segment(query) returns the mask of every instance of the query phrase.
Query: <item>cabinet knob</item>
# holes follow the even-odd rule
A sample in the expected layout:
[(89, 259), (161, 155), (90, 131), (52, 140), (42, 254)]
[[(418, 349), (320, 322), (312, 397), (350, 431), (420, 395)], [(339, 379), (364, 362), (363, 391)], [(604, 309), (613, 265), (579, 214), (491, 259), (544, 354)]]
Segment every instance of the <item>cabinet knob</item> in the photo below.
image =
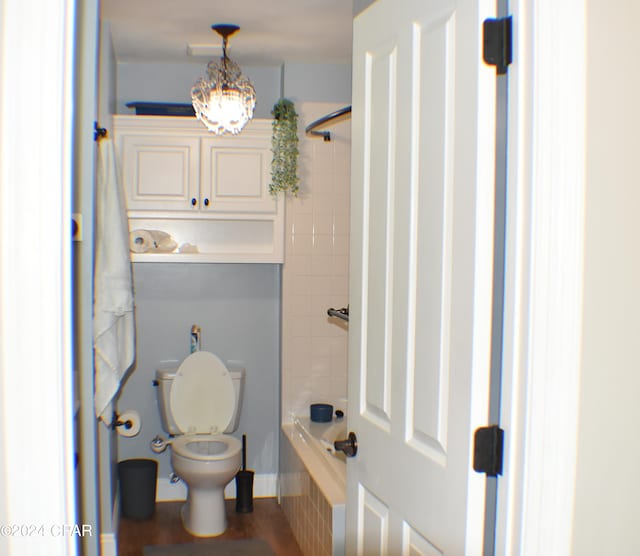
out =
[(210, 203), (209, 199), (205, 197), (204, 202), (205, 207), (208, 207)]
[(191, 205), (195, 207), (197, 204), (197, 200), (196, 198), (192, 198), (191, 201)]

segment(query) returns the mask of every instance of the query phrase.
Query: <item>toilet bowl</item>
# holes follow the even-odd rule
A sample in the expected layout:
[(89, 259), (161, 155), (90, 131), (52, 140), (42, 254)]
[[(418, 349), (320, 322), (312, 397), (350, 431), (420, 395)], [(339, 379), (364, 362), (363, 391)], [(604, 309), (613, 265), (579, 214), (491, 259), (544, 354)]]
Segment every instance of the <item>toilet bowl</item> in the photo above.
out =
[(187, 500), (182, 509), (182, 522), (187, 532), (200, 537), (218, 536), (224, 532), (227, 524), (224, 500), (224, 489), (240, 469), (242, 444), (239, 440), (226, 433), (237, 427), (239, 409), (242, 398), (243, 369), (234, 370), (234, 380), (224, 363), (216, 356), (208, 352), (198, 351), (186, 358), (175, 373), (164, 371), (159, 378), (159, 400), (163, 425), (166, 431), (177, 436), (164, 443), (171, 447), (171, 463), (174, 471), (187, 486)]

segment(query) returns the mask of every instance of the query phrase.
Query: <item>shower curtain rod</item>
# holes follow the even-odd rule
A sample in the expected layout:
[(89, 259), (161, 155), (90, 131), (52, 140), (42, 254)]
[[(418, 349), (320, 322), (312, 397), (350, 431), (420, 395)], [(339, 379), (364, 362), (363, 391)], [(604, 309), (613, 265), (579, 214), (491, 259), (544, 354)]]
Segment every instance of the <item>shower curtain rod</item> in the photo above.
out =
[(351, 113), (352, 107), (349, 105), (337, 110), (314, 121), (305, 128), (305, 134), (312, 136), (318, 136), (323, 137), (324, 141), (331, 141), (331, 135), (329, 131), (315, 131), (315, 129), (343, 115)]

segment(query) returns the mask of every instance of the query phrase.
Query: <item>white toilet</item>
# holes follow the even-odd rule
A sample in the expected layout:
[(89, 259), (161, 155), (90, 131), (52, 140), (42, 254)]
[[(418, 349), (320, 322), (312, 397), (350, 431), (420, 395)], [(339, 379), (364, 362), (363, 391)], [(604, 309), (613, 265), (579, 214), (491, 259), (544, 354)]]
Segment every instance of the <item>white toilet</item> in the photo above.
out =
[(178, 368), (157, 371), (159, 409), (164, 430), (175, 437), (166, 442), (155, 440), (151, 448), (157, 452), (162, 451), (167, 445), (171, 445), (171, 461), (174, 471), (186, 484), (188, 489), (187, 500), (182, 509), (182, 519), (185, 529), (193, 535), (201, 537), (217, 536), (224, 532), (227, 524), (224, 500), (224, 489), (240, 469), (242, 443), (228, 434), (237, 429), (243, 394), (245, 370), (239, 367), (227, 366), (214, 354), (202, 350), (188, 356)]

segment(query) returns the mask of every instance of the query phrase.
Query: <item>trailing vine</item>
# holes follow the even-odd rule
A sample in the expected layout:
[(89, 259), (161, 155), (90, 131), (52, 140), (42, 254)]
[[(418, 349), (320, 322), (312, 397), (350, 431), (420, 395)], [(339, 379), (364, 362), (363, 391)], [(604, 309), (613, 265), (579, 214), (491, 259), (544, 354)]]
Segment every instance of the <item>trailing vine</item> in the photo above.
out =
[(299, 190), (299, 179), (297, 171), (298, 151), (297, 115), (293, 102), (283, 98), (276, 103), (271, 112), (273, 116), (272, 155), (273, 153), (271, 174), (272, 180), (269, 186), (270, 193), (276, 197), (279, 192), (288, 193), (296, 197)]

